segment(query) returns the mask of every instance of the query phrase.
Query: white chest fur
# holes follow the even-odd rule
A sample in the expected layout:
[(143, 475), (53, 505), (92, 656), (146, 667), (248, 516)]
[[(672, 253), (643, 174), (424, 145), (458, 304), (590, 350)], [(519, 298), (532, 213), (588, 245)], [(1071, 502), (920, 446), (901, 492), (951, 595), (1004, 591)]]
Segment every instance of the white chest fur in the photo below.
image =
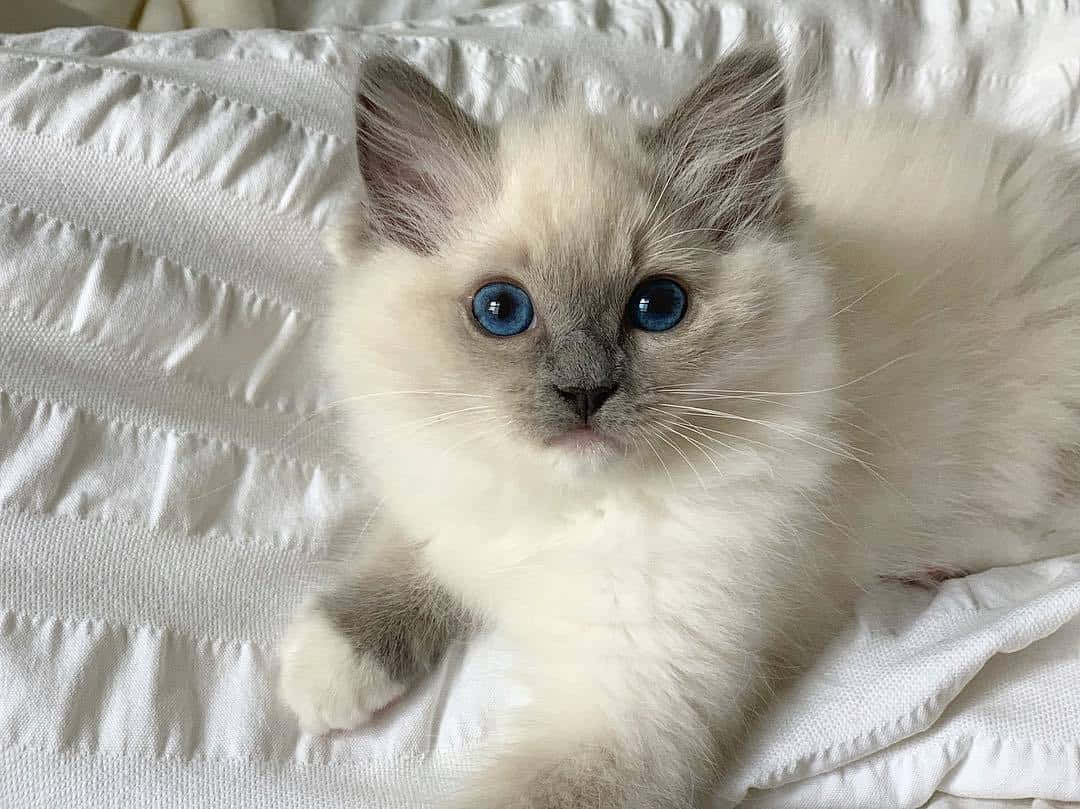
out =
[(746, 569), (749, 563), (770, 564), (769, 554), (746, 554), (752, 538), (763, 527), (751, 519), (734, 517), (730, 506), (692, 504), (665, 491), (654, 497), (617, 492), (586, 506), (561, 510), (506, 513), (468, 525), (453, 521), (430, 542), (425, 553), (435, 574), (496, 623), (503, 634), (535, 660), (564, 665), (598, 679), (608, 670), (624, 681), (637, 677), (647, 680), (670, 670), (674, 659), (682, 666), (712, 666), (758, 588), (763, 572)]

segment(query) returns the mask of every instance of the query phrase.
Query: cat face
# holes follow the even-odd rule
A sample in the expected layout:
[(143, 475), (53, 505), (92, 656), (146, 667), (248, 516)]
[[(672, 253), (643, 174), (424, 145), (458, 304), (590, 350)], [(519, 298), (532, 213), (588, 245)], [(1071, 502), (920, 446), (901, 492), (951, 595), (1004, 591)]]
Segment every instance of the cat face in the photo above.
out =
[(417, 73), (393, 61), (374, 61), (366, 70), (358, 107), (359, 155), (368, 195), (331, 242), (345, 276), (335, 309), (335, 352), (368, 442), (394, 454), (479, 457), (488, 468), (544, 465), (560, 470), (617, 468), (628, 462), (645, 469), (720, 470), (728, 437), (745, 437), (755, 405), (744, 398), (727, 406), (728, 423), (716, 424), (701, 405), (709, 391), (760, 389), (793, 363), (800, 342), (821, 330), (806, 326), (822, 293), (820, 274), (791, 238), (790, 205), (781, 167), (780, 76), (775, 60), (742, 55), (720, 66), (655, 129), (644, 131), (626, 121), (601, 119), (559, 102), (490, 130), (479, 126)]

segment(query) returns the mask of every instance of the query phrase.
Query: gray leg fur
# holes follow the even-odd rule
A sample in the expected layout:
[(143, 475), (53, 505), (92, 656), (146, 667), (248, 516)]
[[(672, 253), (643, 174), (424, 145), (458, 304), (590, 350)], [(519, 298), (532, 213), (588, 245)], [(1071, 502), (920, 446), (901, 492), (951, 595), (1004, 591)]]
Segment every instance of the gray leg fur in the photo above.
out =
[(360, 653), (368, 653), (396, 681), (410, 684), (427, 673), (437, 665), (450, 643), (466, 634), (474, 623), (462, 606), (421, 568), (416, 550), (403, 542), (384, 541), (349, 567), (348, 574), (317, 598), (316, 605)]

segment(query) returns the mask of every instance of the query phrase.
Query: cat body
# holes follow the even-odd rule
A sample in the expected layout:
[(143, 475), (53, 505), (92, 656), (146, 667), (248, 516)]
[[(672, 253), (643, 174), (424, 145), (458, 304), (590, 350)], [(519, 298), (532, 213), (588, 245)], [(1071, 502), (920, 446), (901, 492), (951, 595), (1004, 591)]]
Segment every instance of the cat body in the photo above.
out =
[[(394, 62), (376, 59), (366, 72), (358, 110), (360, 161), (368, 189), (329, 241), (343, 273), (335, 291), (329, 357), (352, 405), (354, 447), (381, 498), (377, 515), (337, 581), (303, 607), (283, 644), (282, 696), (310, 730), (356, 726), (433, 667), (451, 640), (487, 625), (510, 647), (532, 696), (476, 754), (476, 771), (453, 800), (474, 809), (682, 809), (701, 804), (751, 715), (778, 681), (840, 627), (855, 596), (883, 576), (912, 576), (929, 569), (968, 571), (1076, 550), (1080, 372), (1077, 171), (1066, 153), (959, 122), (918, 121), (895, 111), (828, 111), (785, 121), (781, 73), (770, 55), (737, 54), (720, 65), (653, 130), (553, 103), (490, 131), (476, 124), (418, 75)], [(512, 335), (489, 334), (475, 302), (493, 284), (506, 311), (529, 304), (530, 323)], [(645, 310), (668, 293), (686, 306), (659, 329)]]

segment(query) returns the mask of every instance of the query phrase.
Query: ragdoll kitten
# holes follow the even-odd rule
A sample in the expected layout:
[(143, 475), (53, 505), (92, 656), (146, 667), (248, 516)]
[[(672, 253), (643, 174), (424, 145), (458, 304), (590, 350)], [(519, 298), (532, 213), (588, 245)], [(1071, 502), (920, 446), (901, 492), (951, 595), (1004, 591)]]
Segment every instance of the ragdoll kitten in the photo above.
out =
[(389, 59), (371, 60), (362, 77), (358, 108), (359, 160), (367, 190), (330, 239), (343, 275), (332, 296), (331, 365), (346, 388), (355, 448), (382, 499), (376, 516), (337, 582), (303, 606), (283, 643), (281, 694), (305, 728), (317, 732), (360, 725), (432, 668), (452, 639), (488, 625), (513, 646), (532, 701), (500, 721), (465, 787), (430, 803), (482, 809), (687, 809), (702, 803), (759, 697), (841, 623), (854, 595), (880, 577), (966, 571), (1077, 550), (1080, 413), (1080, 174), (1064, 152), (983, 131), (968, 122), (920, 122), (886, 112), (785, 115), (781, 69), (771, 55), (743, 52), (726, 58), (652, 129), (553, 100), (494, 129), (479, 125), (414, 70)]

